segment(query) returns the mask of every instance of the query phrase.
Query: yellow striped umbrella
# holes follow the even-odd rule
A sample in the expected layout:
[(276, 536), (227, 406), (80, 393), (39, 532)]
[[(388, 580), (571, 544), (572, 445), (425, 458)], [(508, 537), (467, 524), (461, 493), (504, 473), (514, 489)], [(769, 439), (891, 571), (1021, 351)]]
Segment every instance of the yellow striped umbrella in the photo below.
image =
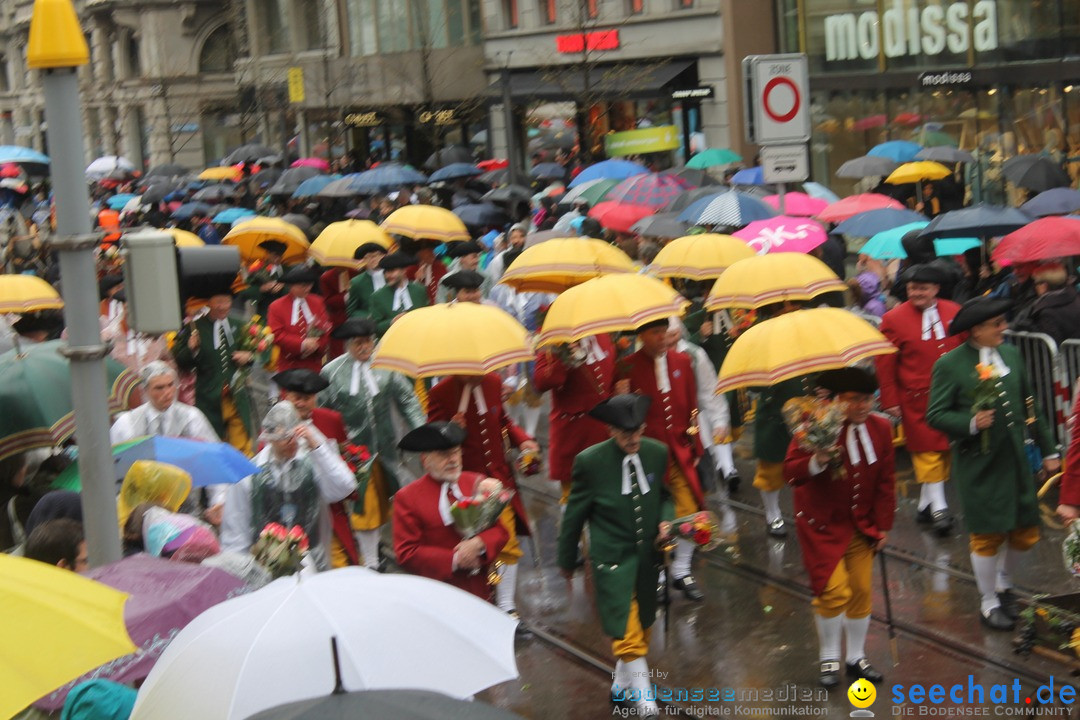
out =
[(952, 171), (942, 164), (931, 161), (918, 161), (903, 164), (890, 174), (885, 181), (890, 184), (905, 184), (926, 181), (940, 180), (951, 175)]
[(873, 356), (896, 352), (896, 347), (867, 321), (844, 309), (832, 308), (817, 308), (791, 312), (753, 326), (737, 338), (728, 352), (720, 369), (716, 393), (742, 387), (766, 386), (807, 374), (845, 367)]
[(394, 241), (385, 231), (372, 221), (355, 219), (332, 223), (323, 230), (311, 245), (307, 254), (321, 265), (360, 269), (361, 262), (353, 258), (357, 248), (366, 243), (375, 243), (389, 250)]
[(46, 281), (35, 276), (16, 274), (2, 274), (0, 278), (0, 314), (13, 313), (25, 313), (43, 310), (61, 309), (64, 305), (63, 301), (55, 289)]
[(230, 180), (236, 182), (243, 180), (243, 174), (241, 169), (233, 166), (221, 166), (219, 167), (211, 167), (204, 170), (198, 175), (198, 179), (207, 180)]
[(705, 301), (705, 308), (710, 311), (728, 308), (756, 308), (783, 301), (807, 301), (823, 293), (834, 291), (844, 291), (846, 286), (829, 267), (815, 257), (799, 253), (774, 253), (740, 260), (731, 265), (717, 280)]
[(754, 249), (741, 239), (727, 235), (712, 233), (705, 233), (677, 238), (663, 247), (656, 256), (651, 265), (651, 271), (660, 277), (679, 277), (697, 280), (715, 279), (723, 274), (726, 269), (737, 261), (756, 256)]
[(372, 366), (394, 371), (419, 378), (453, 375), (481, 376), (515, 363), (531, 361), (534, 357), (527, 330), (513, 317), (498, 307), (473, 303), (452, 302), (411, 310), (393, 323), (379, 342), (372, 360)]
[(310, 244), (304, 232), (294, 225), (278, 218), (256, 217), (237, 224), (222, 239), (222, 245), (233, 245), (239, 247), (242, 258), (247, 262), (264, 257), (265, 251), (257, 245), (272, 239), (285, 243), (286, 249), (283, 260), (286, 264), (301, 260), (305, 257)]
[(633, 330), (645, 323), (681, 314), (689, 302), (662, 281), (646, 275), (621, 273), (592, 279), (565, 291), (551, 304), (537, 339), (537, 346), (567, 343), (600, 333)]
[(432, 240), (441, 242), (466, 241), (470, 239), (470, 235), (464, 223), (452, 212), (440, 207), (429, 205), (405, 205), (392, 213), (382, 222), (382, 228), (388, 233), (399, 235), (416, 240)]
[(525, 249), (508, 268), (499, 282), (509, 285), (520, 292), (551, 292), (558, 293), (593, 278), (612, 273), (635, 273), (636, 269), (631, 258), (615, 246), (597, 239), (575, 237), (571, 238), (554, 238)]
[(161, 230), (168, 233), (174, 237), (176, 247), (201, 247), (206, 244), (199, 236), (194, 233), (173, 227), (175, 228), (165, 228)]

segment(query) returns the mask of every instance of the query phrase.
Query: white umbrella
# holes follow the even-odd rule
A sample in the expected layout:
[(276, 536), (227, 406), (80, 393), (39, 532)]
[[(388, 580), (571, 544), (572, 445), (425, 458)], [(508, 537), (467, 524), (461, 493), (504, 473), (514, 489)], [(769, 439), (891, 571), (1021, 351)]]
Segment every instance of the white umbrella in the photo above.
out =
[(90, 163), (85, 172), (86, 176), (92, 179), (98, 179), (103, 178), (115, 171), (125, 171), (129, 172), (134, 171), (135, 167), (129, 160), (123, 157), (110, 155), (101, 157)]
[(336, 638), (343, 686), (349, 691), (412, 688), (439, 692), (461, 699), (518, 676), (514, 652), (515, 620), (492, 605), (450, 585), (418, 576), (386, 575), (353, 566), (302, 578), (284, 577), (255, 592), (223, 602), (194, 619), (173, 639), (140, 689), (131, 720), (238, 720), (286, 703), (329, 695), (336, 685), (330, 638)]

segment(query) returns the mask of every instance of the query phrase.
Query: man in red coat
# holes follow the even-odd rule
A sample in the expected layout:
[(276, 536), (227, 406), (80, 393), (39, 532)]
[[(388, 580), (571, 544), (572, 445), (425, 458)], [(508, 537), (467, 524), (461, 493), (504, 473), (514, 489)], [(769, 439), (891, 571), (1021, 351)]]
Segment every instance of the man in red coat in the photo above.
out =
[[(356, 275), (356, 271), (345, 268), (332, 268), (322, 273), (319, 280), (320, 293), (325, 303), (329, 320), (332, 326), (337, 329), (347, 318), (346, 303), (351, 281)], [(344, 342), (331, 338), (329, 342), (329, 353), (328, 360), (338, 357), (344, 352)]]
[(431, 240), (418, 240), (416, 244), (416, 253), (417, 264), (407, 269), (406, 275), (409, 280), (423, 285), (428, 293), (428, 305), (436, 304), (439, 285), (441, 280), (448, 272), (446, 266), (435, 256), (435, 248), (442, 242)]
[(280, 350), (277, 366), (280, 371), (296, 368), (305, 368), (317, 373), (322, 367), (324, 355), (328, 346), (331, 327), (323, 298), (310, 294), (315, 282), (319, 280), (319, 272), (306, 266), (293, 266), (282, 279), (288, 290), (287, 294), (271, 303), (267, 313), (267, 323), (274, 336), (274, 341)]
[(966, 334), (949, 336), (948, 329), (960, 306), (938, 297), (940, 287), (947, 279), (941, 270), (931, 265), (915, 265), (905, 272), (908, 299), (885, 314), (880, 325), (881, 332), (899, 349), (897, 353), (879, 356), (876, 361), (881, 390), (881, 406), (889, 415), (902, 420), (907, 447), (920, 490), (917, 519), (921, 523), (930, 523), (938, 535), (946, 537), (954, 524), (946, 503), (944, 487), (950, 468), (950, 447), (948, 437), (926, 424), (925, 415), (928, 402), (932, 367), (939, 357), (955, 348), (966, 339)]
[(809, 452), (792, 440), (784, 464), (784, 477), (793, 489), (797, 536), (811, 584), (819, 642), (820, 682), (824, 687), (835, 687), (839, 682), (842, 630), (847, 642), (846, 675), (878, 683), (884, 678), (866, 659), (864, 646), (870, 620), (874, 553), (883, 547), (892, 525), (895, 507), (893, 431), (888, 420), (871, 414), (877, 382), (869, 372), (853, 367), (821, 373), (816, 383), (846, 405), (846, 418), (836, 446), (827, 451)]
[[(449, 376), (437, 383), (428, 394), (428, 422), (451, 421), (461, 426), (466, 432), (462, 447), (463, 469), (497, 479), (506, 487), (517, 490), (513, 471), (507, 459), (508, 445), (526, 451), (539, 452), (539, 444), (509, 418), (501, 398), (502, 381), (496, 373), (490, 373), (484, 376)], [(511, 615), (516, 613), (515, 597), (517, 566), (522, 553), (516, 534), (529, 534), (528, 520), (520, 493), (515, 492), (512, 504), (517, 521), (516, 528), (512, 528), (505, 546), (497, 559), (501, 565), (501, 580), (496, 586), (496, 604)]]
[[(282, 399), (293, 405), (304, 424), (314, 428), (323, 438), (332, 442), (330, 446), (338, 453), (341, 445), (347, 442), (347, 430), (341, 413), (328, 408), (317, 407), (317, 394), (329, 387), (329, 382), (318, 373), (300, 368), (279, 372), (271, 378), (282, 391)], [(333, 536), (330, 545), (330, 563), (333, 568), (359, 564), (360, 559), (356, 540), (352, 532), (348, 513), (343, 500), (329, 504)]]
[(1080, 518), (1080, 385), (1077, 385), (1076, 400), (1069, 422), (1070, 441), (1066, 454), (1064, 463), (1063, 474), (1060, 481), (1058, 515), (1064, 520), (1067, 525)]
[[(687, 354), (673, 350), (668, 335), (669, 321), (665, 319), (647, 323), (636, 329), (642, 347), (618, 367), (618, 380), (629, 379), (629, 392), (645, 395), (652, 401), (647, 414), (645, 435), (664, 443), (669, 449), (673, 461), (666, 482), (674, 503), (676, 518), (684, 517), (705, 508), (704, 496), (696, 470), (703, 448), (697, 436), (697, 387), (691, 358)], [(674, 551), (671, 572), (674, 587), (683, 591), (689, 600), (702, 601), (704, 596), (691, 573), (691, 565), (695, 544), (679, 537)]]
[(549, 416), (549, 450), (548, 455), (549, 477), (561, 484), (560, 510), (564, 511), (571, 486), (571, 470), (574, 459), (581, 451), (608, 438), (608, 428), (589, 414), (590, 410), (613, 395), (616, 351), (608, 334), (586, 337), (581, 341), (557, 348), (544, 348), (537, 353), (533, 381), (534, 387), (539, 394), (551, 390), (551, 408)]
[(408, 572), (448, 583), (488, 600), (490, 593), (486, 568), (500, 553), (509, 537), (501, 522), (469, 539), (463, 539), (454, 526), (450, 511), (451, 502), (473, 496), (484, 475), (462, 471), (462, 444), (466, 439), (466, 432), (457, 423), (435, 422), (420, 426), (403, 437), (398, 446), (401, 450), (419, 452), (424, 475), (414, 482), (402, 488), (395, 496), (392, 521), (395, 553), (399, 565)]

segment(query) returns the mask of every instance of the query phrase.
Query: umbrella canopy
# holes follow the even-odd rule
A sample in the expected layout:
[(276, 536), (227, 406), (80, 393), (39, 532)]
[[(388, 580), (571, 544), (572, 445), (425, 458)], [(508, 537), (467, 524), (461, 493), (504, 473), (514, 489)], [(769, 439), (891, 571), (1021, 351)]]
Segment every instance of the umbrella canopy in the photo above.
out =
[(492, 190), (483, 195), (481, 199), (491, 202), (519, 202), (530, 203), (532, 196), (532, 192), (527, 188), (523, 186), (515, 184), (510, 184)]
[(952, 174), (951, 170), (940, 163), (929, 161), (906, 162), (895, 170), (886, 178), (885, 182), (896, 185), (922, 182), (942, 179)]
[(353, 178), (350, 183), (350, 187), (358, 194), (372, 194), (399, 189), (403, 187), (427, 183), (428, 178), (423, 174), (411, 167), (394, 163), (384, 163), (376, 167), (349, 177)]
[(867, 156), (872, 157), (886, 158), (895, 162), (902, 163), (908, 162), (914, 159), (917, 154), (923, 149), (921, 145), (913, 142), (900, 140), (883, 142), (875, 146), (868, 151)]
[(468, 227), (480, 228), (488, 226), (502, 226), (510, 219), (505, 210), (489, 202), (460, 205), (452, 210)]
[(205, 243), (197, 234), (173, 227), (169, 228), (159, 229), (163, 232), (169, 233), (174, 239), (176, 247), (200, 247), (205, 246)]
[(137, 650), (124, 625), (124, 608), (128, 595), (72, 572), (32, 560), (0, 554), (0, 625), (0, 675), (5, 679), (0, 685), (0, 717), (13, 717), (31, 703), (75, 677), (102, 664)]
[(725, 165), (742, 162), (742, 157), (732, 150), (725, 148), (714, 148), (704, 150), (694, 155), (686, 164), (687, 168), (702, 169), (706, 169), (714, 166)]
[(573, 188), (595, 179), (613, 179), (622, 180), (635, 175), (648, 174), (648, 169), (641, 165), (630, 161), (614, 159), (600, 162), (587, 167), (570, 182), (569, 187)]
[(167, 641), (208, 608), (246, 591), (246, 586), (242, 580), (222, 570), (193, 563), (168, 560), (144, 554), (137, 554), (90, 571), (86, 577), (130, 596), (124, 610), (124, 620), (128, 633), (135, 644), (132, 652), (107, 666), (70, 682), (43, 698), (36, 706), (49, 712), (60, 710), (70, 690), (76, 685), (95, 676), (124, 684), (136, 683), (144, 679), (167, 647)]
[(226, 166), (208, 168), (200, 172), (197, 177), (201, 180), (229, 180), (235, 182), (240, 182), (243, 178), (243, 174), (241, 169), (237, 167)]
[(850, 196), (830, 205), (816, 217), (823, 222), (840, 222), (860, 213), (883, 208), (905, 209), (905, 205), (890, 197), (875, 193), (867, 193)]
[(518, 362), (531, 361), (533, 357), (527, 331), (515, 318), (496, 306), (454, 302), (416, 309), (400, 317), (383, 336), (372, 359), (373, 366), (395, 371), (419, 378), (453, 375), (483, 375)]
[[(168, 163), (152, 167), (145, 175), (146, 178), (156, 177), (175, 178), (183, 177), (187, 175), (191, 172), (187, 167), (173, 163)], [(0, 158), (0, 162), (4, 161)]]
[(970, 163), (974, 162), (974, 158), (969, 152), (945, 145), (939, 145), (941, 146), (927, 147), (919, 151), (915, 157), (916, 160), (934, 161), (941, 163)]
[(428, 205), (406, 205), (394, 211), (382, 222), (382, 227), (386, 232), (417, 240), (433, 240), (442, 242), (465, 241), (471, 238), (464, 223), (452, 212), (440, 207)]
[[(684, 190), (670, 200), (663, 208), (664, 212), (677, 213), (681, 213), (691, 205), (696, 202), (705, 198), (714, 199), (724, 192), (729, 192), (729, 190), (720, 186), (706, 186)], [(699, 207), (702, 209), (709, 203), (704, 203)]]
[(329, 173), (331, 168), (329, 162), (325, 159), (318, 157), (307, 157), (298, 159), (290, 164), (290, 168), (305, 167), (313, 168), (323, 173)]
[(744, 193), (733, 191), (728, 191), (711, 198), (701, 198), (690, 205), (678, 215), (679, 219), (695, 225), (741, 227), (757, 220), (764, 220), (775, 216), (776, 212), (767, 204)]
[(506, 159), (490, 159), (478, 161), (475, 165), (484, 172), (506, 168), (507, 168), (510, 162)]
[(253, 163), (258, 159), (275, 155), (275, 150), (264, 145), (256, 143), (251, 143), (242, 145), (230, 152), (222, 161), (222, 165), (234, 165), (242, 163)]
[(633, 225), (654, 212), (654, 207), (621, 204), (609, 201), (603, 201), (590, 209), (587, 215), (598, 221), (604, 228), (623, 233), (630, 233)]
[(332, 223), (323, 230), (311, 245), (308, 251), (309, 256), (321, 265), (359, 269), (361, 264), (359, 260), (354, 259), (355, 250), (365, 243), (375, 243), (389, 250), (393, 243), (392, 239), (381, 227), (369, 220), (356, 219)]
[(238, 220), (255, 216), (256, 214), (254, 211), (246, 208), (229, 208), (214, 215), (212, 222), (216, 224), (232, 224)]
[(522, 720), (520, 716), (479, 701), (460, 701), (444, 694), (418, 690), (369, 690), (357, 692), (335, 692), (325, 697), (291, 703), (252, 715), (248, 720), (351, 720), (355, 718), (393, 718), (397, 720)]
[(192, 202), (179, 205), (170, 215), (171, 218), (178, 220), (191, 219), (195, 214), (210, 215), (214, 206), (204, 202)]
[(63, 308), (63, 300), (53, 286), (44, 280), (33, 275), (2, 274), (0, 278), (0, 314), (15, 313), (27, 313), (42, 310), (54, 310)]
[(926, 228), (921, 232), (922, 236), (935, 238), (946, 237), (976, 237), (985, 238), (1005, 235), (1019, 229), (1031, 222), (1031, 218), (1019, 209), (985, 204), (978, 204), (963, 209), (946, 212), (934, 218)]
[[(800, 217), (814, 217), (828, 206), (829, 202), (823, 199), (815, 198), (805, 193), (799, 192), (789, 192), (784, 195), (784, 206), (783, 211), (785, 215)], [(780, 195), (771, 195), (763, 198), (763, 201), (778, 212), (780, 212)]]
[(814, 198), (824, 200), (828, 203), (838, 202), (840, 198), (839, 196), (823, 184), (815, 182), (807, 182), (803, 184), (803, 188), (808, 195)]
[(1020, 210), (1033, 217), (1044, 217), (1054, 215), (1066, 215), (1080, 211), (1080, 191), (1071, 188), (1059, 187), (1047, 190), (1040, 193), (1020, 206)]
[(240, 248), (240, 252), (245, 262), (264, 257), (266, 252), (259, 247), (260, 243), (270, 240), (280, 241), (286, 244), (286, 250), (282, 260), (287, 263), (299, 261), (305, 256), (310, 244), (304, 232), (294, 225), (281, 219), (257, 216), (249, 220), (245, 220), (235, 225), (222, 240), (222, 245), (234, 245)]
[(537, 346), (568, 343), (596, 334), (608, 332), (632, 331), (644, 323), (680, 315), (689, 302), (664, 282), (647, 275), (632, 273), (619, 273), (594, 278), (563, 292), (551, 304), (537, 339)]
[(921, 214), (908, 209), (883, 208), (863, 212), (853, 215), (836, 226), (833, 232), (856, 237), (870, 237), (880, 232), (903, 225), (919, 222), (928, 223), (929, 219)]
[(131, 720), (239, 720), (286, 703), (328, 696), (336, 684), (331, 639), (337, 642), (342, 685), (351, 689), (426, 689), (461, 699), (518, 675), (513, 651), (516, 621), (494, 606), (445, 583), (417, 576), (377, 573), (352, 566), (301, 578), (284, 577), (254, 592), (214, 606), (196, 618), (173, 639), (140, 690)]
[(318, 195), (327, 186), (334, 181), (342, 179), (340, 175), (335, 174), (333, 175), (318, 175), (307, 179), (299, 184), (292, 194), (292, 198), (305, 198)]
[(689, 228), (688, 224), (677, 219), (677, 212), (672, 212), (648, 216), (634, 223), (629, 230), (634, 233), (649, 238), (675, 238), (683, 236)]
[(139, 196), (131, 193), (119, 193), (108, 198), (107, 203), (108, 207), (115, 210), (121, 210), (133, 199), (139, 198)]
[(530, 170), (530, 176), (537, 179), (546, 180), (562, 180), (566, 178), (567, 172), (565, 166), (550, 161), (545, 163), (539, 163)]
[(681, 177), (667, 173), (653, 173), (645, 175), (639, 175), (628, 178), (612, 188), (605, 195), (605, 200), (625, 204), (649, 207), (655, 209), (666, 205), (673, 197), (686, 190), (691, 188), (691, 184)]
[(343, 198), (354, 197), (362, 193), (359, 190), (355, 189), (353, 183), (360, 173), (353, 173), (332, 180), (322, 187), (316, 194), (318, 197), (327, 198)]
[(211, 203), (219, 203), (231, 199), (235, 194), (235, 190), (234, 186), (225, 184), (213, 184), (199, 190), (192, 195), (192, 200), (197, 201)]
[(817, 308), (791, 312), (753, 326), (737, 338), (728, 352), (721, 367), (716, 393), (742, 387), (767, 386), (807, 374), (846, 367), (867, 358), (896, 352), (896, 347), (867, 321), (844, 309), (832, 308)]
[(576, 186), (568, 190), (559, 200), (559, 205), (571, 206), (578, 200), (584, 201), (591, 207), (604, 200), (609, 191), (622, 182), (615, 179), (599, 178)]
[(700, 280), (714, 279), (721, 276), (726, 269), (737, 261), (756, 256), (756, 251), (740, 239), (729, 235), (707, 233), (678, 238), (665, 245), (656, 256), (651, 266), (651, 271), (660, 277), (679, 277)]
[[(64, 444), (75, 432), (71, 392), (71, 377), (69, 361), (59, 351), (67, 346), (65, 341), (54, 340), (24, 347), (21, 352), (12, 350), (0, 355), (0, 405), (3, 409), (0, 419), (0, 460), (25, 450)], [(138, 382), (136, 375), (108, 356), (105, 360), (109, 409), (113, 413), (128, 409), (131, 395)]]
[(807, 253), (825, 242), (827, 238), (824, 228), (814, 220), (781, 216), (751, 223), (733, 234), (745, 242), (758, 253)]
[(141, 202), (148, 205), (160, 203), (169, 195), (178, 190), (178, 186), (172, 182), (158, 178), (159, 181), (148, 185), (143, 192)]
[(637, 271), (630, 257), (613, 245), (597, 239), (574, 237), (552, 239), (525, 249), (508, 267), (499, 282), (510, 286), (521, 292), (560, 292), (593, 278), (612, 273), (632, 273)]
[(1058, 187), (1069, 187), (1070, 179), (1058, 163), (1048, 157), (1039, 155), (1021, 155), (1008, 159), (1002, 166), (1002, 173), (1006, 178), (1019, 187), (1039, 192)]
[(437, 170), (430, 175), (428, 179), (429, 182), (443, 182), (472, 177), (480, 176), (484, 171), (474, 164), (467, 162), (459, 162), (447, 165)]
[(0, 146), (0, 163), (9, 163), (47, 165), (51, 162), (49, 157), (33, 149), (19, 146), (8, 145)]
[(87, 166), (85, 174), (88, 178), (99, 180), (104, 178), (112, 173), (118, 172), (127, 174), (135, 171), (135, 166), (127, 159), (123, 157), (111, 155), (107, 155), (96, 159)]
[(706, 298), (705, 307), (709, 310), (728, 308), (757, 308), (784, 301), (807, 301), (827, 292), (844, 291), (846, 286), (829, 267), (815, 257), (798, 253), (778, 253), (758, 256), (739, 261), (730, 266), (719, 278)]
[(862, 156), (844, 162), (836, 172), (836, 176), (841, 178), (858, 179), (868, 177), (879, 176), (883, 177), (889, 175), (900, 163), (884, 157)]
[(730, 182), (733, 185), (761, 185), (766, 184), (764, 178), (763, 169), (760, 165), (739, 170), (731, 177)]
[(1061, 217), (1046, 217), (1035, 221), (1003, 237), (992, 253), (992, 259), (1000, 265), (1008, 265), (1018, 262), (1025, 262), (1063, 258), (1074, 255), (1080, 255), (1080, 222), (1074, 219)]
[(423, 167), (429, 170), (435, 170), (456, 163), (472, 163), (473, 160), (471, 151), (467, 148), (459, 145), (451, 145), (435, 152), (424, 162)]
[(309, 167), (296, 167), (284, 171), (267, 191), (271, 195), (292, 195), (304, 181), (317, 176), (321, 174), (319, 170)]
[(553, 230), (537, 231), (531, 232), (527, 234), (524, 248), (527, 249), (535, 245), (554, 239), (564, 238), (567, 237), (565, 231)]
[[(920, 230), (928, 225), (930, 221), (924, 220), (882, 231), (872, 236), (858, 252), (876, 259), (888, 259), (907, 258), (907, 253), (903, 247), (902, 240), (904, 236), (911, 232)], [(969, 249), (982, 246), (982, 241), (976, 238), (944, 238), (934, 240), (935, 251), (938, 256), (947, 256), (958, 255)]]
[(707, 170), (684, 167), (678, 168), (672, 168), (669, 172), (688, 181), (693, 186), (718, 186), (722, 183)]

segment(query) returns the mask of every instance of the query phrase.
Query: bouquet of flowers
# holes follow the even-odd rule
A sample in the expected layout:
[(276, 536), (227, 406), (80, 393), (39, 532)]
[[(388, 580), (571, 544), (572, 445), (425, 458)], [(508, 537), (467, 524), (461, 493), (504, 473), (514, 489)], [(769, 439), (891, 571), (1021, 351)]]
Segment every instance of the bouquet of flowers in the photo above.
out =
[[(712, 550), (720, 544), (723, 538), (718, 517), (711, 511), (701, 511), (672, 521), (672, 535), (676, 538), (682, 538), (692, 542), (703, 551)], [(665, 550), (672, 543), (665, 543)]]
[(289, 529), (278, 523), (268, 523), (262, 530), (256, 543), (252, 549), (252, 553), (256, 561), (266, 569), (274, 579), (297, 573), (301, 567), (301, 563), (309, 548), (309, 540), (305, 532), (298, 524)]
[(1064, 562), (1067, 571), (1071, 573), (1073, 577), (1080, 578), (1080, 522), (1073, 522), (1068, 529), (1062, 545)]
[(252, 353), (254, 357), (251, 364), (238, 366), (229, 384), (234, 387), (244, 387), (253, 367), (264, 364), (269, 360), (275, 336), (263, 322), (261, 316), (255, 314), (241, 327), (236, 340), (235, 351)]
[(456, 530), (467, 540), (494, 526), (502, 512), (510, 502), (515, 493), (504, 488), (501, 482), (492, 478), (486, 478), (479, 483), (473, 496), (456, 501), (451, 505), (450, 512)]
[(320, 319), (316, 318), (307, 325), (306, 333), (306, 337), (311, 338), (320, 338), (328, 333), (332, 330), (332, 326), (328, 323)]
[[(996, 405), (998, 394), (996, 386), (999, 376), (995, 367), (991, 364), (977, 363), (975, 369), (979, 380), (975, 388), (972, 408), (974, 412), (992, 409)], [(984, 429), (980, 431), (981, 450), (982, 454), (988, 454), (990, 450), (990, 437), (988, 429)]]
[(377, 456), (369, 451), (367, 446), (348, 443), (341, 446), (341, 456), (354, 474), (356, 481), (356, 491), (358, 498), (354, 503), (353, 511), (360, 515), (364, 514), (364, 502), (367, 490), (371, 480), (373, 468)]
[(540, 451), (524, 450), (520, 452), (518, 460), (518, 468), (521, 473), (526, 476), (534, 476), (540, 473), (542, 464)]
[(250, 287), (258, 289), (264, 284), (274, 279), (268, 271), (269, 265), (263, 260), (256, 260), (245, 268), (246, 281)]
[(800, 449), (811, 452), (825, 451), (831, 454), (830, 467), (842, 473), (842, 467), (837, 443), (845, 418), (845, 407), (842, 402), (811, 397), (798, 397), (787, 400), (782, 410), (784, 421)]

